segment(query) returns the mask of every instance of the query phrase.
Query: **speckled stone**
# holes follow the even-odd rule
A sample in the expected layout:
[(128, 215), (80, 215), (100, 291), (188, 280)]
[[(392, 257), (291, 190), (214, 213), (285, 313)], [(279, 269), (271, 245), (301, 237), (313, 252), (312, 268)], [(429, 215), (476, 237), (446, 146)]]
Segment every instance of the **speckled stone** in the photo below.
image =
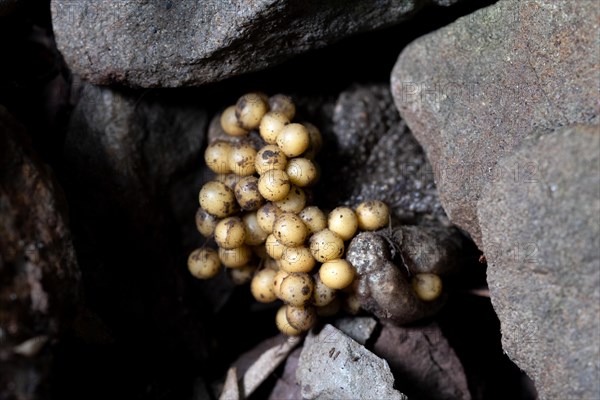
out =
[(377, 321), (373, 317), (367, 316), (362, 317), (358, 316), (351, 316), (349, 317), (343, 317), (335, 319), (332, 323), (335, 327), (343, 332), (358, 343), (364, 345), (371, 336), (377, 325)]

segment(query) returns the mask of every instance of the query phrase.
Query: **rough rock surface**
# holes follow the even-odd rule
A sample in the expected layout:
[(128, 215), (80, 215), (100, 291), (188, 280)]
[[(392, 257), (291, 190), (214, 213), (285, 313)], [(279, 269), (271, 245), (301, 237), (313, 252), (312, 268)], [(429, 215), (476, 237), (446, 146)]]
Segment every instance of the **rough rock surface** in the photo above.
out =
[(302, 349), (298, 348), (289, 355), (285, 362), (283, 373), (277, 380), (269, 396), (269, 400), (296, 400), (302, 398), (300, 387), (296, 381), (296, 374)]
[(427, 153), (432, 164), (442, 204), (452, 221), (469, 232), (478, 245), (482, 245), (476, 207), (484, 184), (505, 174), (521, 177), (528, 174), (516, 165), (505, 165), (505, 170), (499, 171), (494, 167), (500, 158), (511, 153), (532, 130), (553, 129), (575, 123), (598, 123), (600, 119), (600, 105), (598, 101), (600, 58), (600, 38), (598, 34), (600, 9), (594, 1), (505, 0), (460, 19), (448, 26), (416, 40), (402, 52), (392, 74), (392, 91), (400, 113)]
[(373, 352), (388, 362), (401, 390), (411, 398), (425, 398), (433, 400), (460, 399), (467, 400), (471, 398), (464, 369), (459, 359), (436, 323), (431, 323), (423, 326), (399, 327), (385, 322), (381, 331), (374, 345)]
[(302, 398), (309, 399), (355, 398), (366, 399), (408, 399), (405, 395), (393, 388), (394, 379), (386, 361), (378, 357), (331, 325), (327, 325), (317, 334), (310, 333), (307, 337), (301, 354), (297, 371), (297, 378), (301, 388)]
[(379, 199), (390, 205), (394, 218), (400, 223), (417, 223), (447, 221), (439, 200), (433, 177), (432, 169), (422, 149), (400, 118), (394, 105), (389, 86), (378, 84), (352, 86), (339, 95), (332, 109), (324, 108), (332, 113), (325, 115), (325, 122), (321, 125), (327, 140), (320, 162), (323, 170), (340, 172), (333, 174), (323, 174), (322, 178), (321, 192), (330, 194), (327, 203), (333, 208), (342, 202), (353, 207), (367, 199)]
[(531, 173), (527, 180), (519, 181), (508, 175), (487, 186), (478, 204), (484, 245), (488, 262), (488, 280), (492, 302), (501, 322), (503, 347), (509, 357), (533, 379), (541, 398), (549, 399), (568, 398), (597, 398), (600, 394), (600, 319), (600, 181), (600, 128), (596, 126), (575, 126), (527, 140), (515, 154), (502, 160), (497, 167), (507, 169), (516, 165), (527, 166)]
[[(312, 1), (300, 3), (270, 0), (244, 1), (165, 1), (161, 2), (72, 0), (54, 0), (52, 4), (53, 23), (59, 49), (74, 72), (96, 84), (118, 83), (138, 87), (174, 87), (195, 85), (212, 82), (243, 73), (266, 68), (308, 50), (322, 47), (355, 33), (392, 25), (408, 18), (429, 0), (380, 0), (373, 2), (353, 1), (349, 3)], [(455, 1), (438, 0), (434, 3), (446, 5)]]
[(367, 316), (348, 316), (335, 319), (332, 323), (334, 326), (352, 339), (361, 344), (364, 345), (373, 333), (377, 325), (377, 321), (373, 317)]
[(0, 107), (0, 399), (22, 399), (47, 398), (50, 387), (48, 382), (53, 356), (48, 344), (56, 341), (61, 333), (70, 328), (80, 299), (80, 277), (67, 220), (65, 203), (62, 192), (48, 168), (34, 154), (23, 127), (10, 116), (4, 108)]
[(283, 335), (281, 334), (268, 338), (261, 342), (251, 349), (240, 355), (231, 366), (236, 368), (236, 374), (241, 378), (256, 361), (256, 360), (268, 350), (275, 347), (280, 346), (286, 342), (287, 338)]

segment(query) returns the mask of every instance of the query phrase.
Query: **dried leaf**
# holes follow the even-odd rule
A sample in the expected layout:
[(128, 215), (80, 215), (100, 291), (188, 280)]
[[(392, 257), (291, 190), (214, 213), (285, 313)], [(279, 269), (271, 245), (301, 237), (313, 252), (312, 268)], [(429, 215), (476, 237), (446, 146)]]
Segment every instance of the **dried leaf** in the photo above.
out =
[(242, 378), (241, 386), (245, 395), (248, 396), (252, 394), (287, 357), (292, 350), (303, 340), (299, 337), (289, 337), (285, 342), (268, 350), (256, 360), (256, 361), (247, 371)]
[(377, 321), (373, 317), (367, 316), (360, 317), (354, 316), (347, 316), (338, 318), (332, 321), (332, 325), (360, 344), (364, 345), (371, 336), (377, 325)]

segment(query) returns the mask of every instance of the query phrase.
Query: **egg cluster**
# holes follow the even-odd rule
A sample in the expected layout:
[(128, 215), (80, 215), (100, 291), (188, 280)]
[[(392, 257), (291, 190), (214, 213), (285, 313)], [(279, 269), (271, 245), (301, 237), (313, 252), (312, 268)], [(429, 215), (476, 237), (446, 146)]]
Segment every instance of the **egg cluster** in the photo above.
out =
[(199, 192), (200, 207), (196, 215), (196, 225), (202, 236), (213, 238), (219, 250), (205, 247), (194, 250), (188, 258), (188, 268), (195, 277), (202, 279), (214, 277), (225, 266), (232, 280), (238, 284), (250, 282), (251, 293), (258, 302), (268, 303), (281, 300), (285, 303), (276, 314), (276, 325), (285, 335), (299, 335), (312, 327), (318, 315), (331, 315), (337, 312), (341, 304), (338, 291), (346, 289), (353, 281), (355, 274), (353, 266), (345, 259), (345, 242), (351, 240), (359, 230), (377, 230), (387, 225), (389, 218), (388, 206), (378, 200), (366, 201), (354, 209), (347, 207), (338, 207), (327, 214), (317, 206), (309, 205), (309, 190), (318, 178), (319, 170), (313, 158), (323, 144), (319, 130), (313, 124), (292, 122), (297, 108), (290, 97), (280, 94), (269, 97), (261, 93), (249, 93), (239, 98), (236, 104), (225, 109), (221, 115), (220, 123), (225, 135), (209, 144), (204, 155), (206, 164), (216, 175), (215, 179), (205, 184)]

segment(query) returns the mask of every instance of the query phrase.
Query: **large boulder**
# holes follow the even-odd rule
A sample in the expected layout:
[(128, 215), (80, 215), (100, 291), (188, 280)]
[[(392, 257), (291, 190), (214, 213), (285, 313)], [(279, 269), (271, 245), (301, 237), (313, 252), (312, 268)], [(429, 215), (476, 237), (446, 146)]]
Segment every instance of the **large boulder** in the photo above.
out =
[(512, 153), (532, 130), (548, 130), (575, 123), (596, 123), (600, 121), (600, 105), (598, 101), (600, 57), (600, 38), (598, 34), (600, 10), (594, 1), (502, 0), (496, 4), (460, 19), (448, 26), (416, 40), (402, 52), (392, 73), (392, 88), (396, 104), (402, 116), (425, 150), (433, 166), (441, 201), (451, 220), (469, 232), (478, 245), (482, 245), (476, 206), (485, 183), (496, 178), (498, 174), (509, 174), (517, 179), (526, 179), (531, 172), (525, 166), (507, 165), (501, 172), (495, 168), (499, 159)]
[(51, 348), (70, 327), (80, 304), (80, 274), (72, 242), (63, 194), (47, 165), (41, 162), (31, 147), (24, 128), (0, 105), (0, 399), (23, 399), (48, 398), (50, 391), (49, 379), (54, 359)]
[(350, 35), (391, 25), (408, 18), (426, 3), (448, 5), (456, 0), (381, 0), (370, 2), (354, 0), (350, 2), (324, 1), (297, 2), (268, 0), (252, 1), (171, 1), (155, 2), (95, 0), (53, 0), (52, 5), (53, 23), (59, 48), (72, 70), (96, 84), (118, 83), (140, 87), (174, 87), (195, 85), (212, 82), (243, 73), (263, 69), (311, 49), (320, 48)]
[(488, 280), (492, 302), (501, 322), (503, 348), (510, 358), (522, 368), (534, 381), (542, 399), (591, 399), (600, 396), (600, 337), (600, 253), (600, 126), (575, 126), (523, 142), (518, 151), (500, 161), (498, 167), (507, 170), (516, 166), (528, 165), (532, 173), (525, 181), (515, 181), (513, 176), (507, 174), (487, 186), (478, 202), (479, 216), (488, 263)]

